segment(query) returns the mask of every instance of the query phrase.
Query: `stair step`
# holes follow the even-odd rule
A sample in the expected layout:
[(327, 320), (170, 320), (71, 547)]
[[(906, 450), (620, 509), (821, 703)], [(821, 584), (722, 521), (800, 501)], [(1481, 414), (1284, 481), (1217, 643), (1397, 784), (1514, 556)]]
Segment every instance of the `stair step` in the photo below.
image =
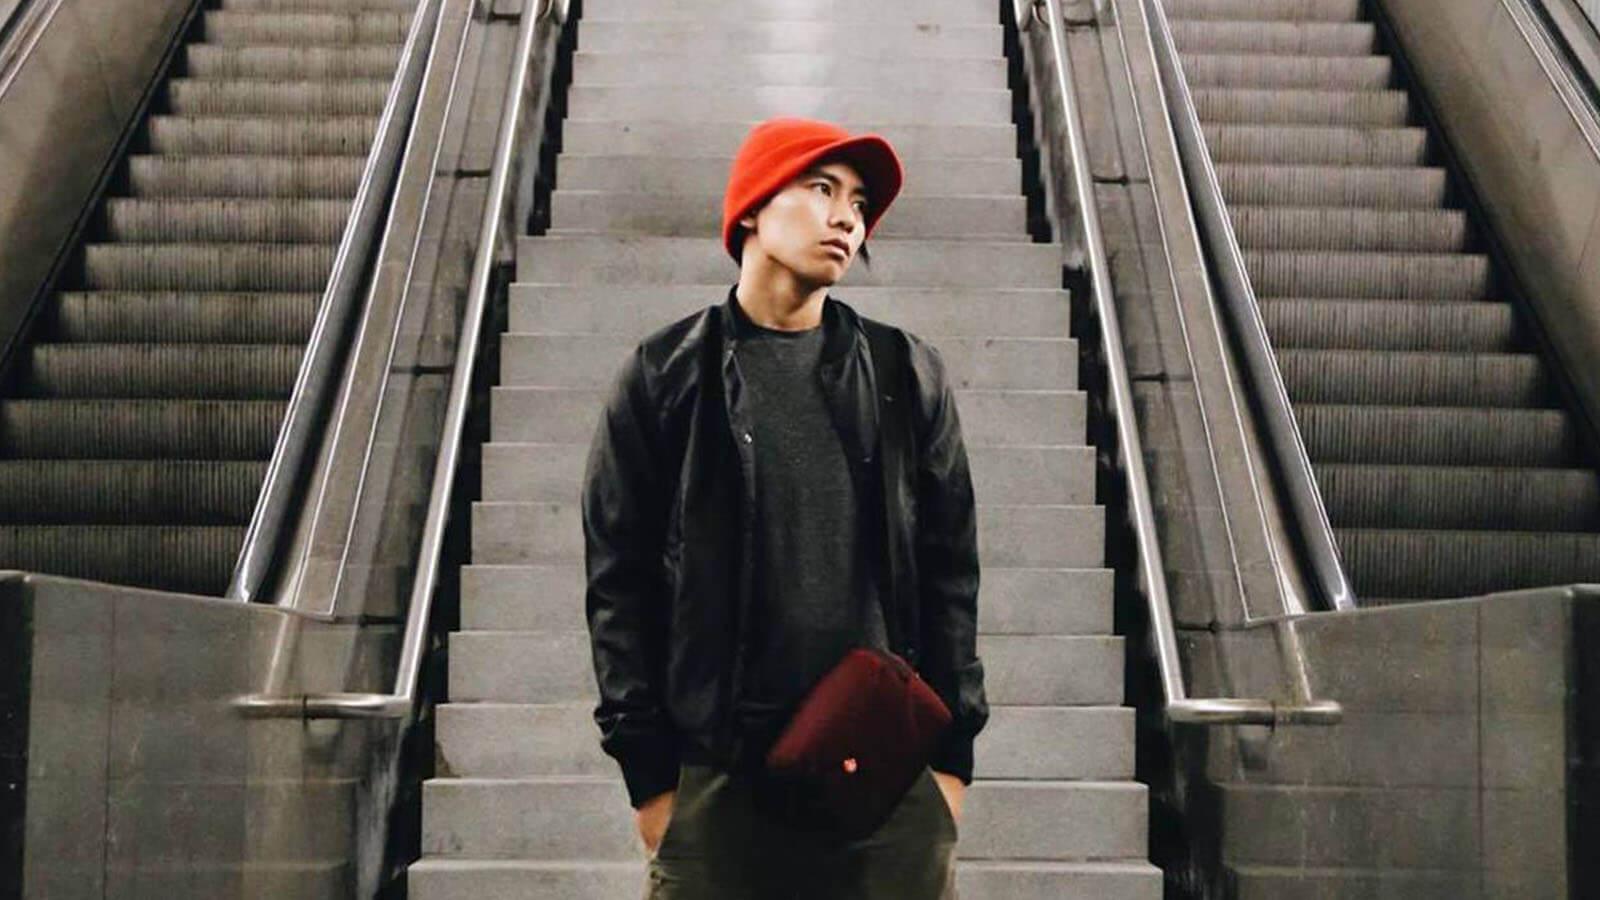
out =
[[(1094, 503), (1095, 477), (1093, 448), (1082, 446), (1017, 447), (1013, 446), (974, 446), (967, 448), (975, 492), (980, 502), (1002, 504), (1041, 504), (1086, 505)], [(489, 444), (484, 445), (483, 472), (483, 497), (488, 500), (528, 502), (569, 500), (581, 484), (588, 448), (587, 444)]]
[[(1075, 389), (1079, 362), (1076, 342), (1069, 338), (967, 338), (945, 337), (927, 339), (943, 357), (949, 384), (957, 389)], [(638, 341), (621, 335), (552, 334), (548, 335), (508, 333), (502, 335), (500, 385), (594, 388), (608, 387)]]
[[(736, 268), (718, 240), (686, 238), (589, 236), (523, 238), (518, 244), (518, 278), (553, 283), (708, 283), (736, 278)], [(841, 288), (856, 285), (881, 286), (992, 287), (1060, 288), (1062, 279), (1060, 247), (1049, 244), (877, 240), (873, 243), (871, 266), (853, 264), (841, 283)]]
[(52, 340), (78, 342), (247, 343), (304, 343), (310, 337), (320, 293), (103, 292), (69, 292), (58, 295), (58, 306), (48, 336)]
[[(508, 778), (543, 775), (615, 775), (616, 763), (600, 749), (591, 702), (535, 703), (453, 702), (439, 705), (436, 732), (437, 769), (451, 777)], [(1133, 709), (1121, 707), (1044, 707), (992, 705), (988, 723), (977, 739), (975, 776), (982, 778), (1089, 780), (1132, 779), (1134, 758)]]
[[(711, 57), (659, 48), (650, 51), (616, 54), (581, 52), (574, 55), (574, 83), (587, 86), (628, 85), (689, 86), (718, 89), (730, 84), (773, 86), (826, 86), (832, 88), (1006, 90), (1007, 84), (1006, 60), (998, 55), (967, 58), (939, 59), (843, 58), (807, 53), (735, 54)], [(870, 5), (851, 4), (864, 11), (878, 8)], [(807, 10), (822, 8), (820, 4), (805, 4)]]
[[(966, 444), (1077, 445), (1085, 442), (1086, 424), (1085, 396), (1079, 391), (1039, 390), (968, 390), (955, 392)], [(589, 389), (494, 387), (491, 393), (491, 440), (545, 443), (586, 443), (591, 439), (603, 401), (603, 391)]]
[[(1103, 561), (1103, 508), (1094, 506), (979, 504), (977, 513), (980, 550), (985, 565), (1036, 567), (1099, 567)], [(542, 564), (580, 561), (583, 557), (581, 514), (577, 503), (477, 501), (473, 507), (473, 561), (487, 563)]]
[[(924, 337), (1004, 337), (1067, 336), (1070, 332), (1070, 299), (1065, 291), (1022, 289), (936, 289), (855, 287), (834, 295), (867, 317), (896, 325)], [(725, 300), (727, 285), (599, 286), (515, 283), (510, 291), (509, 330), (515, 332), (586, 333), (620, 334), (639, 340), (667, 323)]]
[[(1107, 634), (1112, 630), (1110, 569), (1006, 568), (985, 565), (980, 590), (978, 629), (985, 634)], [(500, 565), (476, 563), (462, 568), (462, 629), (511, 630), (583, 630), (586, 626), (583, 601), (584, 579), (582, 565), (576, 563), (543, 565)]]
[[(644, 854), (621, 777), (550, 776), (513, 779), (434, 779), (423, 783), (423, 855), (440, 859), (573, 860), (643, 861)], [(962, 859), (1089, 861), (1142, 861), (1146, 855), (1147, 791), (1143, 784), (1124, 782), (1040, 782), (982, 779), (969, 786), (964, 798), (958, 853)]]
[(956, 58), (1003, 55), (1003, 39), (1000, 24), (929, 26), (903, 20), (875, 24), (867, 29), (851, 23), (758, 21), (737, 17), (713, 21), (662, 22), (658, 21), (585, 21), (579, 26), (578, 50), (592, 52), (621, 53), (673, 47), (683, 51), (721, 56), (744, 53), (792, 52), (801, 47), (823, 50), (836, 57), (895, 57)]
[[(514, 897), (541, 900), (605, 900), (642, 893), (647, 877), (642, 847), (637, 861), (576, 859), (556, 861), (424, 858), (412, 864), (407, 874), (410, 893), (419, 900), (509, 900)], [(1101, 900), (1158, 900), (1162, 895), (1162, 872), (1145, 862), (1082, 862), (958, 860), (956, 880), (960, 896), (973, 898), (1092, 897)]]
[(1012, 94), (1005, 90), (948, 90), (906, 89), (889, 91), (859, 87), (770, 86), (729, 84), (711, 93), (700, 87), (626, 85), (621, 87), (576, 85), (568, 91), (568, 108), (575, 119), (664, 119), (683, 121), (723, 121), (767, 118), (779, 115), (793, 115), (837, 121), (870, 120), (886, 123), (949, 124), (1005, 124), (1011, 121)]
[[(585, 232), (616, 232), (671, 237), (720, 237), (722, 192), (696, 194), (626, 193), (561, 189), (552, 192), (550, 236), (562, 236)], [(1020, 195), (991, 195), (969, 196), (900, 196), (874, 230), (874, 239), (912, 238), (1028, 241), (1026, 199)]]
[[(582, 155), (563, 153), (558, 165), (562, 190), (597, 191), (621, 193), (722, 195), (733, 161), (732, 156), (670, 156)], [(970, 159), (926, 160), (917, 169), (907, 171), (903, 187), (892, 208), (897, 215), (902, 201), (914, 197), (938, 197), (968, 195), (990, 195), (990, 199), (1021, 199), (1021, 162), (1014, 157), (999, 157), (991, 159)]]
[[(667, 120), (583, 120), (572, 116), (563, 122), (563, 149), (565, 153), (584, 154), (650, 155), (668, 154), (717, 156), (735, 151), (756, 121), (716, 123)], [(890, 141), (909, 169), (925, 158), (1002, 158), (1017, 156), (1017, 133), (1014, 125), (943, 125), (862, 123), (840, 122), (851, 133), (866, 131), (880, 134)]]

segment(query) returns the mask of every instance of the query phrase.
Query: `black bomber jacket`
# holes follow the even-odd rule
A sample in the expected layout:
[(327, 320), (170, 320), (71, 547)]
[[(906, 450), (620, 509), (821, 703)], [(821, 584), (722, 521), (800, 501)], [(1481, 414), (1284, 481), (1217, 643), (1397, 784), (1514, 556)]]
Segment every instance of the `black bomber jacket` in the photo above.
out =
[[(587, 573), (586, 613), (600, 698), (594, 712), (603, 750), (619, 762), (633, 807), (677, 786), (679, 762), (711, 762), (733, 767), (748, 764), (753, 752), (744, 723), (772, 715), (744, 697), (752, 587), (754, 467), (730, 290), (726, 301), (678, 321), (642, 340), (623, 365), (606, 400), (586, 462), (582, 500)], [(974, 497), (953, 394), (937, 350), (911, 334), (867, 319), (831, 296), (823, 309), (824, 344), (817, 374), (862, 497), (864, 532), (880, 535), (873, 552), (882, 596), (890, 598), (886, 627), (890, 648), (912, 664), (952, 711), (953, 721), (930, 766), (971, 783), (974, 739), (989, 718), (982, 666), (975, 649), (979, 568)], [(867, 328), (887, 328), (907, 359), (913, 441), (887, 504), (877, 457), (879, 408)], [(903, 571), (892, 585), (884, 562), (886, 540), (899, 541)]]

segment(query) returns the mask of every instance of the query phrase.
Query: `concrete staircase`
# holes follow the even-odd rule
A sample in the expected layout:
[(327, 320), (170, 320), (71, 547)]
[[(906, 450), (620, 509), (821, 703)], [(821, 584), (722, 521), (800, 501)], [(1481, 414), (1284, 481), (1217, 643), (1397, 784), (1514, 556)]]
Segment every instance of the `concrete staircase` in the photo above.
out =
[(584, 617), (581, 531), (576, 497), (602, 390), (639, 336), (722, 298), (737, 274), (715, 239), (720, 192), (733, 151), (752, 122), (772, 114), (811, 114), (887, 134), (908, 162), (907, 188), (872, 241), (873, 266), (856, 265), (836, 294), (866, 314), (903, 325), (939, 345), (952, 372), (976, 481), (984, 573), (979, 642), (993, 714), (976, 747), (976, 773), (960, 824), (958, 885), (962, 898), (1157, 898), (1161, 873), (1147, 862), (1147, 788), (1134, 781), (1134, 713), (1123, 704), (1123, 641), (1112, 633), (1111, 573), (1103, 567), (1104, 511), (1095, 504), (1093, 449), (1085, 445), (1085, 407), (1057, 246), (1029, 243), (997, 5), (987, 0), (811, 0), (714, 0), (686, 5), (654, 0), (586, 0), (548, 235), (522, 240), (484, 462), (483, 500), (472, 511), (472, 564), (463, 571), (461, 629), (450, 640), (449, 702), (438, 707), (437, 777), (425, 785), (423, 857), (409, 872), (416, 898), (620, 898), (642, 893), (646, 860), (616, 763), (601, 753), (592, 714), (596, 693)]

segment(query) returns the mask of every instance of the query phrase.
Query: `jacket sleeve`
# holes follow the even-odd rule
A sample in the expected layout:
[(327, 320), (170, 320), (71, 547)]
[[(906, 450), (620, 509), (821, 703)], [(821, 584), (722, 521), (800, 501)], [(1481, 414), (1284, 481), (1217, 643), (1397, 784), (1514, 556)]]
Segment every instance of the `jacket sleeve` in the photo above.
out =
[(974, 739), (989, 719), (982, 663), (976, 653), (976, 621), (980, 574), (974, 494), (955, 401), (940, 354), (931, 346), (913, 338), (910, 342), (911, 364), (917, 380), (917, 445), (920, 453), (915, 478), (917, 512), (915, 546), (921, 608), (921, 672), (951, 711), (954, 720), (931, 762), (932, 769), (956, 776), (969, 785), (972, 779)]
[(642, 354), (637, 348), (617, 376), (599, 421), (587, 459), (582, 496), (582, 511), (587, 579), (585, 605), (599, 696), (594, 716), (601, 732), (601, 748), (620, 763), (631, 805), (635, 807), (677, 785), (679, 760), (678, 739), (664, 704), (668, 589), (661, 560), (667, 505), (658, 475), (653, 408), (648, 398)]

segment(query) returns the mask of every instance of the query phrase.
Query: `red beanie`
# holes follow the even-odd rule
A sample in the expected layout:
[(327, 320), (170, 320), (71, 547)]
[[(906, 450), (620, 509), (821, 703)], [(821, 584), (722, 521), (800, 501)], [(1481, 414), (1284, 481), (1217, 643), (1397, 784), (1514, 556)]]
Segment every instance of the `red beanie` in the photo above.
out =
[(796, 118), (773, 118), (756, 125), (747, 136), (733, 162), (723, 203), (722, 237), (726, 250), (738, 262), (741, 248), (733, 244), (739, 220), (819, 160), (837, 158), (856, 166), (870, 194), (865, 226), (868, 235), (902, 188), (903, 176), (901, 162), (890, 144), (875, 133), (853, 136), (840, 127), (826, 122)]

